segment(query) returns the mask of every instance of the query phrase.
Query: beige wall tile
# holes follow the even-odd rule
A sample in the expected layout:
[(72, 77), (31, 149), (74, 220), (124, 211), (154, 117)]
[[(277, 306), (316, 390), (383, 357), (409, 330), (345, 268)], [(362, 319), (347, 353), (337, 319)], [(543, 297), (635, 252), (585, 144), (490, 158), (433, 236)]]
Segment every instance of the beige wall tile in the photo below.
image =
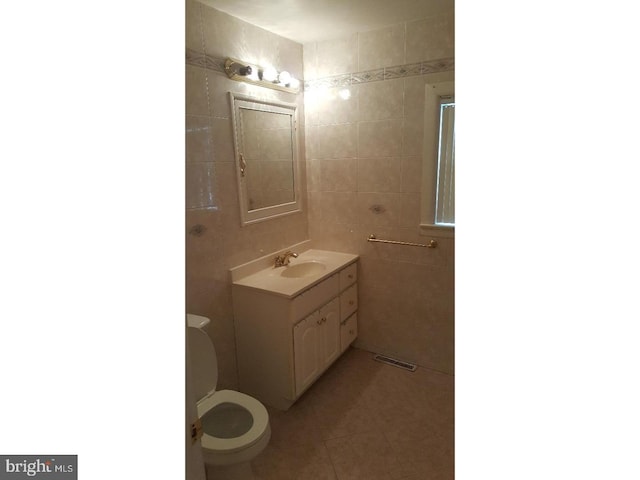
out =
[(358, 37), (356, 33), (347, 37), (343, 38), (329, 40), (317, 43), (317, 75), (319, 78), (349, 73), (356, 71), (357, 65)]
[(402, 120), (381, 120), (383, 121), (361, 122), (358, 125), (358, 152), (359, 156), (372, 158), (379, 157), (391, 157), (400, 156), (402, 152), (402, 128), (403, 124)]
[(195, 0), (186, 0), (185, 7), (185, 48), (204, 53), (203, 36), (201, 14), (201, 3)]
[(427, 76), (417, 76), (403, 79), (404, 85), (404, 112), (405, 118), (414, 122), (415, 122), (424, 117), (425, 84), (427, 81)]
[(316, 159), (320, 158), (319, 153), (318, 141), (319, 137), (319, 127), (307, 125), (304, 130), (305, 137), (306, 157), (308, 159)]
[[(358, 119), (358, 102), (359, 90), (357, 86), (353, 86), (346, 88), (336, 88), (328, 89), (325, 93), (325, 100), (318, 103), (316, 110), (318, 113), (318, 118), (317, 120), (319, 125), (326, 125), (350, 123), (355, 123)], [(347, 98), (341, 97), (339, 92), (342, 90), (348, 90), (351, 95)]]
[(209, 98), (209, 102), (211, 106), (211, 116), (218, 118), (231, 118), (231, 104), (228, 92), (247, 93), (247, 89), (242, 86), (241, 82), (236, 82), (229, 79), (216, 72), (207, 71), (207, 86)]
[(303, 44), (303, 58), (304, 80), (310, 80), (314, 79), (319, 78), (317, 71), (317, 43), (315, 42)]
[(321, 165), (325, 160), (310, 160), (312, 159), (306, 161), (307, 169), (307, 175), (306, 173), (307, 184), (306, 184), (308, 192), (316, 192), (321, 190)]
[(212, 162), (189, 162), (186, 166), (185, 174), (186, 192), (186, 208), (206, 208), (217, 207), (218, 203), (218, 194), (216, 186), (216, 177), (215, 164)]
[(336, 160), (320, 160), (320, 189), (325, 192), (340, 191), (352, 192), (356, 190), (357, 172), (357, 161), (354, 159), (340, 159)]
[(212, 134), (210, 120), (208, 116), (204, 116), (186, 115), (186, 137), (185, 141), (186, 159), (187, 163), (200, 162), (209, 162), (213, 161), (212, 144)]
[(333, 158), (354, 158), (357, 154), (357, 126), (354, 124), (347, 124), (343, 125), (334, 125), (320, 126), (317, 131), (317, 152), (318, 158), (324, 159)]
[(292, 76), (301, 81), (304, 79), (303, 56), (303, 47), (304, 46), (286, 38), (280, 37), (275, 40), (276, 44), (277, 54), (274, 60), (276, 68), (279, 70), (287, 70)]
[(346, 224), (354, 224), (357, 220), (357, 197), (356, 193), (350, 192), (321, 192), (319, 198), (321, 202), (320, 209), (321, 222), (330, 222)]
[(405, 24), (399, 24), (385, 28), (366, 32), (358, 33), (358, 71), (366, 71), (385, 67), (405, 64)]
[(235, 162), (235, 153), (233, 141), (229, 141), (233, 139), (233, 132), (231, 120), (228, 118), (211, 118), (212, 130), (213, 156), (215, 162)]
[(454, 23), (453, 12), (440, 15), (421, 20), (406, 23), (406, 53), (407, 63), (411, 63), (436, 59), (454, 57)]
[(399, 223), (401, 211), (400, 194), (394, 193), (358, 193), (357, 198), (358, 205), (357, 210), (359, 223), (374, 226), (397, 226)]
[(185, 85), (186, 95), (185, 110), (187, 114), (196, 115), (209, 115), (209, 108), (207, 90), (207, 85), (206, 72), (203, 68), (187, 65), (185, 69), (186, 76), (185, 79)]
[(402, 227), (413, 228), (420, 223), (421, 203), (421, 197), (420, 193), (406, 193), (401, 195), (401, 212), (399, 224)]
[(215, 57), (231, 57), (247, 61), (251, 60), (243, 57), (246, 39), (245, 28), (245, 23), (240, 20), (225, 13), (203, 5), (202, 8), (202, 18), (205, 53)]
[(424, 136), (424, 122), (421, 118), (417, 123), (408, 119), (404, 121), (402, 128), (402, 154), (405, 156), (420, 156), (423, 154)]
[(401, 191), (405, 193), (416, 192), (421, 192), (422, 176), (422, 157), (419, 156), (402, 157)]
[(321, 222), (317, 221), (310, 221), (309, 232), (310, 237), (314, 245), (318, 248), (350, 253), (359, 254), (362, 241), (362, 236), (360, 232), (353, 224), (345, 223), (336, 223), (335, 219), (329, 219)]
[(388, 158), (358, 159), (358, 183), (357, 188), (358, 192), (400, 192), (401, 188), (401, 171), (402, 165), (400, 159), (390, 157)]
[(372, 121), (403, 118), (403, 111), (404, 83), (403, 79), (365, 83), (358, 87), (359, 91), (358, 95), (359, 101), (358, 121)]

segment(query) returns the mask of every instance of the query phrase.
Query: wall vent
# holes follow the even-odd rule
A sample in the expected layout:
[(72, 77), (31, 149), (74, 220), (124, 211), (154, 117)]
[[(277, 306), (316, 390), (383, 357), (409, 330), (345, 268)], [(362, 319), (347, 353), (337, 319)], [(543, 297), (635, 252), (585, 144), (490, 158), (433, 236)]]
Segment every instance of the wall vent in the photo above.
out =
[(416, 370), (416, 365), (388, 357), (377, 353), (374, 357), (374, 360), (393, 366), (407, 370), (412, 371), (412, 372)]

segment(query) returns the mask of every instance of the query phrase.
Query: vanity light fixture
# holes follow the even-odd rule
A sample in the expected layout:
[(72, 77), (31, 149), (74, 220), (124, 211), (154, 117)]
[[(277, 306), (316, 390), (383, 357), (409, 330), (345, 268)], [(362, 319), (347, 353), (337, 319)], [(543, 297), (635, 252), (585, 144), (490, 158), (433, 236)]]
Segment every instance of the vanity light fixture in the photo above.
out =
[(231, 58), (227, 58), (225, 62), (225, 71), (229, 78), (233, 80), (242, 81), (258, 85), (291, 93), (299, 93), (300, 81), (293, 77), (289, 72), (285, 71), (278, 72), (274, 67), (263, 67), (254, 65)]

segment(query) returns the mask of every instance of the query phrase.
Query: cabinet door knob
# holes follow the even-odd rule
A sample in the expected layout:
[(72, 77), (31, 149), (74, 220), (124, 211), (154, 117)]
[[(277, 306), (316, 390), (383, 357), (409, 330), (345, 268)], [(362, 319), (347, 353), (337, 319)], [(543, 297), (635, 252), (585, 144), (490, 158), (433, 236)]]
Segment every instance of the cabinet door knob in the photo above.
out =
[(353, 274), (349, 274), (348, 277), (349, 279), (353, 279)]
[(354, 330), (349, 330), (349, 334), (353, 335), (354, 334)]
[(353, 305), (354, 303), (353, 299), (352, 301), (351, 299), (349, 302), (349, 305)]

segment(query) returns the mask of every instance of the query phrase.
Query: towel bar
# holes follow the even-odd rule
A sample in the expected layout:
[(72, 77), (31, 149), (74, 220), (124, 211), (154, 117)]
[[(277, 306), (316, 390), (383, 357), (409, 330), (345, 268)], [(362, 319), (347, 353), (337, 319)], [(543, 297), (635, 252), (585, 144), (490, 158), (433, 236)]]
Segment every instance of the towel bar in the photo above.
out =
[(389, 240), (377, 239), (375, 235), (371, 234), (368, 239), (368, 242), (375, 242), (393, 244), (399, 245), (412, 246), (430, 248), (436, 248), (438, 244), (436, 240), (430, 240), (429, 244), (424, 244), (405, 242)]

